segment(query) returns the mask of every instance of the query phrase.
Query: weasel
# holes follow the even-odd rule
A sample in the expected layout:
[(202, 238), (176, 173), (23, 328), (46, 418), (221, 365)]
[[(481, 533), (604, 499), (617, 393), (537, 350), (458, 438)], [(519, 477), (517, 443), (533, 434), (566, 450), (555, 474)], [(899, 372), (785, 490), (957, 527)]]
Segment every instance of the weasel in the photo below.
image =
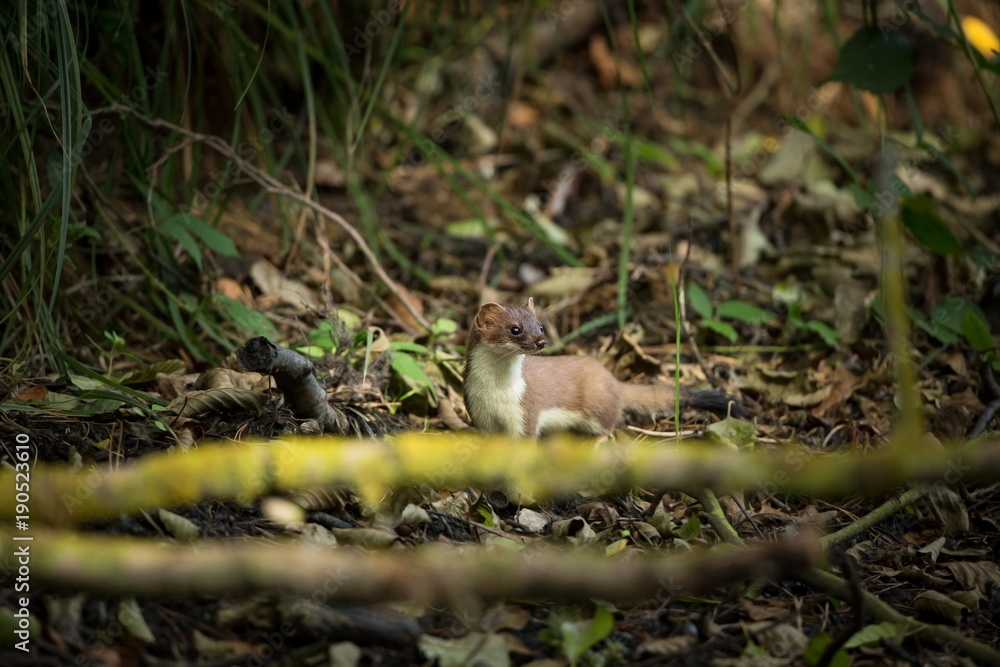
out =
[[(636, 385), (621, 382), (595, 358), (584, 356), (534, 357), (549, 344), (534, 309), (533, 299), (529, 298), (526, 306), (486, 303), (481, 306), (468, 335), (463, 393), (466, 406), (475, 426), (482, 431), (534, 438), (556, 431), (570, 431), (599, 436), (610, 436), (626, 410), (669, 413), (674, 410), (675, 390), (667, 385)], [(681, 392), (684, 404), (726, 414), (731, 398), (717, 391)], [(731, 409), (736, 414), (747, 414), (735, 403)]]

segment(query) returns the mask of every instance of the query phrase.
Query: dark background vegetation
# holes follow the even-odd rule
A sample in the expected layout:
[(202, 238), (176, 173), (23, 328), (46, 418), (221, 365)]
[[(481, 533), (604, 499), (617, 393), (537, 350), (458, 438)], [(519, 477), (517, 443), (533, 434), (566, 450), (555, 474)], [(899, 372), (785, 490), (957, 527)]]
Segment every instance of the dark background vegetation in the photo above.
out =
[[(175, 402), (220, 386), (203, 372), (235, 367), (231, 353), (250, 336), (264, 335), (313, 357), (345, 435), (461, 426), (461, 356), (467, 324), (480, 302), (537, 300), (558, 348), (597, 354), (623, 379), (662, 376), (739, 395), (755, 415), (760, 447), (796, 440), (822, 452), (876, 450), (903, 426), (951, 442), (988, 427), (996, 353), (1000, 159), (997, 65), (988, 30), (1000, 31), (1000, 8), (985, 0), (779, 2), (775, 0), (340, 3), (239, 1), (81, 3), (43, 0), (0, 6), (0, 112), (4, 125), (0, 187), (0, 431), (32, 434), (40, 460), (105, 470), (167, 446), (310, 432), (273, 395), (204, 397), (194, 420)], [(881, 590), (903, 613), (938, 620), (996, 648), (998, 571), (998, 509), (989, 485), (944, 493), (949, 509), (928, 503), (851, 542), (866, 590)], [(788, 583), (769, 585), (753, 603), (730, 599), (631, 609), (616, 616), (584, 607), (585, 661), (603, 664), (675, 655), (677, 648), (650, 641), (691, 636), (691, 663), (771, 651), (764, 630), (786, 621), (810, 637), (835, 635), (854, 621), (827, 609), (831, 597)], [(145, 655), (194, 661), (210, 654), (193, 643), (191, 628), (213, 625), (219, 601), (200, 599), (171, 610), (143, 601), (143, 615), (167, 637), (89, 642), (121, 599), (94, 595), (72, 613), (58, 610), (55, 595), (31, 608), (45, 628), (39, 651), (53, 665), (78, 654), (109, 663)], [(857, 495), (834, 507), (808, 497), (750, 491), (724, 508), (744, 539), (807, 523), (832, 533), (872, 509), (881, 498)], [(616, 518), (578, 500), (543, 507), (556, 520), (585, 516), (608, 542), (659, 506), (689, 528), (667, 544), (731, 541), (696, 519), (708, 511), (706, 498), (638, 493), (611, 502)], [(514, 661), (576, 655), (569, 639), (578, 608), (527, 611), (533, 622), (518, 628)], [(469, 624), (428, 611), (417, 626), (397, 621), (362, 656), (363, 665), (422, 661), (410, 633), (458, 637)], [(271, 536), (257, 507), (206, 501), (184, 511), (205, 535)], [(948, 663), (956, 653), (889, 634), (851, 647), (853, 659)], [(930, 589), (957, 585), (939, 566), (940, 550), (979, 569), (957, 582), (980, 597), (963, 612), (919, 598)], [(348, 490), (324, 497), (341, 528), (367, 528), (375, 521)], [(173, 532), (149, 516), (102, 522), (90, 531), (150, 536)], [(393, 533), (398, 542), (481, 540), (482, 533), (433, 522), (418, 535)], [(246, 641), (229, 655), (262, 655), (259, 617), (212, 636)], [(514, 504), (492, 508), (484, 495), (465, 518), (511, 528)], [(801, 661), (805, 645), (784, 637), (785, 655)], [(634, 531), (628, 546), (647, 549)]]

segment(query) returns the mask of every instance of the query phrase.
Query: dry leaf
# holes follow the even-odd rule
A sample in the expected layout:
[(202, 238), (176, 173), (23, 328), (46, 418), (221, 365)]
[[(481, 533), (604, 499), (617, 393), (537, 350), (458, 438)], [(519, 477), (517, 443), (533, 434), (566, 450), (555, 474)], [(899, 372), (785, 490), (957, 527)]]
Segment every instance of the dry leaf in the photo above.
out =
[(515, 101), (511, 103), (508, 113), (507, 121), (510, 126), (516, 128), (532, 127), (538, 124), (541, 118), (541, 113), (534, 105), (519, 101)]
[(609, 45), (606, 37), (600, 34), (596, 34), (591, 37), (588, 48), (588, 52), (591, 62), (597, 71), (599, 83), (606, 89), (616, 89), (620, 78), (622, 86), (629, 88), (638, 86), (642, 80), (641, 75), (637, 67), (628, 61), (620, 60), (616, 63), (616, 58)]

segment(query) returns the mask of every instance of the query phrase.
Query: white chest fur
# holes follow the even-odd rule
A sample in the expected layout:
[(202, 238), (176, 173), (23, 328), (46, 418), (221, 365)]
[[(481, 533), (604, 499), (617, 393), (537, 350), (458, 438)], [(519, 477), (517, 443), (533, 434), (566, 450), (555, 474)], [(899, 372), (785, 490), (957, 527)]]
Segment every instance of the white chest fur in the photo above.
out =
[(481, 345), (473, 349), (470, 361), (471, 371), (466, 379), (467, 406), (477, 429), (486, 432), (496, 432), (519, 436), (524, 435), (524, 411), (521, 402), (526, 390), (526, 384), (523, 374), (524, 355), (517, 351)]

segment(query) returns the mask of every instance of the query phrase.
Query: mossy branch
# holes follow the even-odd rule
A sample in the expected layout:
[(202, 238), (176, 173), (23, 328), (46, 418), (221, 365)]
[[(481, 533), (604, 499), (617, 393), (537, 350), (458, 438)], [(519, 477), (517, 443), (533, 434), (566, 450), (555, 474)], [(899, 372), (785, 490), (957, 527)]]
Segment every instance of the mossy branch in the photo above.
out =
[[(324, 594), (324, 602), (374, 602), (408, 600), (435, 606), (505, 599), (558, 599), (581, 602), (596, 598), (629, 604), (681, 594), (705, 594), (715, 588), (751, 576), (788, 577), (817, 561), (815, 542), (769, 543), (735, 553), (690, 552), (676, 557), (640, 556), (626, 560), (608, 557), (601, 551), (553, 548), (489, 548), (431, 544), (404, 551), (371, 552), (353, 549), (323, 547), (302, 542), (279, 544), (254, 540), (233, 540), (185, 545), (103, 535), (83, 535), (57, 531), (35, 531), (31, 549), (31, 582), (46, 588), (131, 596), (174, 597), (252, 593)], [(0, 531), (0, 554), (8, 563), (17, 545), (10, 532)]]
[[(948, 483), (967, 483), (1000, 476), (1000, 443), (994, 438), (981, 438), (955, 449), (911, 450), (893, 445), (873, 454), (818, 455), (791, 449), (757, 453), (738, 453), (697, 443), (680, 445), (634, 441), (599, 448), (568, 437), (540, 444), (472, 434), (434, 434), (404, 433), (391, 442), (335, 438), (291, 438), (268, 443), (204, 445), (195, 451), (153, 454), (118, 469), (73, 470), (43, 463), (31, 470), (31, 515), (33, 522), (72, 523), (139, 512), (142, 508), (178, 506), (207, 499), (251, 502), (264, 494), (331, 484), (353, 485), (368, 502), (376, 502), (388, 489), (429, 483), (436, 488), (474, 485), (490, 488), (510, 486), (536, 497), (558, 497), (582, 490), (597, 494), (641, 488), (676, 488), (698, 495), (700, 489), (711, 488), (719, 494), (751, 488), (764, 488), (771, 492), (802, 493), (817, 497), (838, 497), (863, 492), (883, 492), (909, 483), (942, 479)], [(0, 519), (11, 519), (16, 514), (13, 495), (0, 496)], [(12, 489), (14, 471), (0, 471), (0, 486)]]
[[(956, 652), (961, 653), (973, 659), (977, 665), (1000, 665), (1000, 651), (963, 635), (959, 630), (945, 626), (922, 623), (899, 612), (873, 594), (861, 591), (866, 614), (879, 621), (895, 623), (907, 627), (908, 633), (929, 640), (938, 645), (948, 652)], [(830, 573), (817, 569), (811, 569), (799, 575), (800, 581), (816, 589), (843, 600), (848, 600), (852, 595), (849, 582)]]

